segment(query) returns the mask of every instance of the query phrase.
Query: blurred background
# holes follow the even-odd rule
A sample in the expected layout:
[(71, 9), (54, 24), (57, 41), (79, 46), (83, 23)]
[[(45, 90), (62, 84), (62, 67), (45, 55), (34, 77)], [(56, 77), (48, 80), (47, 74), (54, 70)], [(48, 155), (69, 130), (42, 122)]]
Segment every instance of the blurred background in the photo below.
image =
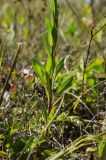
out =
[[(45, 36), (47, 36), (47, 29), (45, 23), (45, 18), (51, 19), (51, 7), (50, 9), (51, 0), (0, 0), (0, 76), (0, 89), (1, 93), (7, 78), (10, 72), (13, 61), (17, 52), (17, 43), (23, 43), (23, 47), (17, 61), (8, 84), (6, 87), (7, 92), (4, 98), (2, 105), (3, 106), (0, 110), (0, 123), (4, 130), (0, 140), (0, 147), (1, 151), (6, 151), (10, 158), (17, 159), (29, 159), (29, 155), (33, 157), (31, 159), (37, 159), (41, 160), (43, 156), (47, 158), (49, 156), (62, 149), (70, 143), (73, 145), (72, 141), (81, 135), (95, 133), (96, 135), (102, 131), (101, 126), (105, 115), (106, 105), (105, 106), (106, 98), (106, 73), (106, 0), (58, 0), (59, 10), (58, 46), (56, 52), (56, 62), (60, 62), (60, 57), (65, 57), (65, 59), (60, 66), (63, 64), (64, 68), (55, 79), (53, 75), (53, 84), (56, 80), (53, 90), (50, 91), (50, 98), (53, 94), (53, 110), (48, 117), (47, 105), (47, 98), (45, 95), (45, 90), (43, 85), (37, 77), (32, 66), (32, 58), (38, 59), (44, 66), (47, 59), (47, 49), (45, 40)], [(57, 116), (57, 122), (53, 121), (53, 125), (51, 125), (49, 141), (47, 137), (43, 139), (45, 133), (44, 129), (47, 122), (47, 126), (55, 114), (56, 108), (59, 112)], [(87, 57), (89, 43), (91, 36), (91, 31), (93, 27), (93, 34), (98, 32), (93, 39), (90, 50), (90, 54), (88, 58)], [(57, 103), (57, 97), (54, 92), (63, 84), (63, 89), (59, 89), (65, 93), (59, 98)], [(83, 147), (78, 153), (78, 156), (82, 156), (87, 147)], [(65, 86), (67, 92), (67, 84), (70, 86), (69, 95), (64, 92), (64, 86)], [(89, 61), (86, 63), (88, 68), (84, 71), (84, 65), (87, 59)], [(72, 153), (71, 160), (74, 158)], [(45, 72), (41, 71), (43, 76)], [(6, 152), (0, 152), (2, 155)], [(71, 76), (71, 80), (67, 79)], [(85, 146), (87, 142), (84, 140)], [(94, 142), (94, 147), (97, 147)], [(53, 150), (48, 150), (52, 147)], [(91, 152), (94, 151), (91, 147)], [(63, 99), (59, 102), (61, 97)], [(85, 77), (85, 83), (83, 82)], [(44, 81), (45, 83), (50, 81)], [(59, 106), (60, 103), (64, 103)], [(47, 129), (47, 135), (49, 130)], [(40, 135), (43, 135), (40, 139)], [(28, 158), (24, 157), (28, 155)], [(83, 145), (79, 143), (80, 146)], [(86, 73), (84, 78), (85, 71)]]
[[(46, 16), (50, 18), (50, 5), (49, 7), (50, 0), (0, 0), (0, 43), (6, 44), (6, 52), (4, 58), (4, 63), (8, 60), (11, 64), (11, 60), (14, 56), (13, 50), (15, 42), (24, 42), (24, 48), (22, 54), (19, 59), (19, 68), (31, 64), (31, 59), (36, 56), (41, 59), (44, 63), (46, 59), (46, 53), (44, 41), (44, 34), (47, 33), (45, 25), (45, 18)], [(64, 55), (70, 55), (70, 67), (72, 67), (72, 63), (75, 63), (76, 58), (84, 57), (88, 44), (90, 37), (90, 32), (93, 25), (95, 24), (95, 30), (101, 27), (106, 21), (106, 0), (58, 0), (59, 8), (59, 35), (57, 52), (58, 58)], [(96, 37), (95, 42), (93, 42), (93, 47), (92, 56), (99, 56), (105, 51), (105, 47), (106, 31), (102, 30)]]

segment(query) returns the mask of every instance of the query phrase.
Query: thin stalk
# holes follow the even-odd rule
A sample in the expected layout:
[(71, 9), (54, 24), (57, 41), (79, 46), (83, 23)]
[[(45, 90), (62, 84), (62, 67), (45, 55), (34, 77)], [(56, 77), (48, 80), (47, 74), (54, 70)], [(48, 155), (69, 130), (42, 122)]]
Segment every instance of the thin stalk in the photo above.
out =
[(50, 81), (50, 90), (49, 101), (48, 108), (48, 112), (49, 114), (52, 108), (52, 103), (53, 99), (52, 101), (53, 97), (53, 84), (54, 78), (55, 64), (56, 49), (57, 45), (58, 33), (58, 9), (57, 0), (54, 0), (55, 4), (55, 13), (53, 10), (52, 17), (54, 22), (53, 23), (52, 30), (51, 35), (52, 33), (53, 45), (51, 49), (51, 53), (52, 63), (52, 67)]
[(32, 16), (31, 11), (31, 0), (28, 0), (28, 36), (30, 41), (31, 35), (31, 14)]
[(84, 88), (85, 76), (85, 72), (87, 65), (90, 53), (91, 45), (92, 41), (96, 34), (98, 34), (105, 26), (106, 28), (106, 24), (104, 24), (101, 28), (94, 33), (93, 34), (93, 30), (95, 26), (92, 27), (91, 32), (91, 37), (90, 38), (88, 47), (86, 61), (85, 59), (84, 65), (83, 78), (83, 91), (84, 93)]
[(17, 5), (15, 1), (14, 8), (15, 8), (14, 15), (14, 28), (15, 38), (17, 38), (17, 13), (18, 15), (17, 9)]
[[(51, 75), (50, 82), (50, 93), (49, 97), (48, 110), (48, 114), (49, 114), (52, 108), (52, 96), (53, 82), (53, 78), (52, 80), (53, 76), (52, 77)], [(53, 51), (53, 46), (52, 49), (52, 54), (51, 52), (52, 60), (52, 64), (54, 61), (53, 57), (54, 58), (53, 56), (54, 52)], [(53, 63), (52, 74), (53, 75), (54, 65)]]
[(3, 99), (4, 94), (6, 90), (7, 85), (11, 77), (12, 73), (17, 61), (17, 59), (21, 50), (22, 46), (22, 44), (20, 44), (17, 51), (15, 58), (11, 67), (11, 69), (8, 76), (6, 81), (4, 85), (4, 87), (1, 94), (0, 101), (0, 106), (1, 106)]
[(92, 10), (92, 14), (93, 24), (95, 24), (95, 15), (94, 4), (94, 0), (91, 0), (90, 5)]
[(51, 91), (49, 96), (50, 96), (49, 102), (48, 105), (48, 115), (51, 111), (52, 107), (52, 78), (50, 81), (50, 85)]

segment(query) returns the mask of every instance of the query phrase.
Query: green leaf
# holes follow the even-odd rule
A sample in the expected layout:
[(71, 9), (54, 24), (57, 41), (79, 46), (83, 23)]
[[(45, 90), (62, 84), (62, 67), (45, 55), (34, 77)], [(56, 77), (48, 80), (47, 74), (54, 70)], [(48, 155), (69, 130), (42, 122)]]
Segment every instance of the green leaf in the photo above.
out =
[(50, 122), (53, 117), (55, 113), (55, 106), (53, 107), (52, 108), (49, 114), (48, 118), (48, 122)]
[(58, 122), (65, 121), (65, 120), (67, 113), (68, 112), (63, 112), (62, 114), (57, 117), (55, 121)]
[(45, 20), (45, 24), (47, 28), (48, 34), (48, 41), (50, 46), (52, 47), (53, 43), (52, 34), (52, 25), (49, 19), (47, 17)]
[(67, 116), (65, 120), (65, 122), (70, 122), (79, 126), (82, 126), (84, 124), (80, 119), (78, 116)]
[(77, 99), (74, 104), (74, 109), (75, 111), (78, 106), (80, 102), (80, 101), (81, 100)]
[(90, 87), (91, 85), (91, 87), (95, 85), (95, 80), (96, 82), (95, 78), (96, 77), (92, 78), (88, 78), (88, 80), (87, 80)]
[(60, 95), (64, 90), (68, 89), (71, 85), (73, 78), (72, 74), (70, 75), (69, 75), (63, 79), (63, 81), (59, 87), (58, 88), (56, 92), (56, 96)]
[(46, 92), (47, 98), (48, 96), (48, 102), (50, 99), (51, 91), (50, 78), (49, 74), (46, 72), (45, 75), (46, 73), (45, 77), (46, 75), (46, 83), (44, 87)]
[(106, 158), (106, 137), (105, 139), (103, 138), (104, 139), (100, 142), (98, 152), (98, 156), (99, 160), (105, 160)]
[(46, 124), (47, 120), (48, 115), (47, 110), (45, 106), (41, 106), (41, 107), (43, 118)]
[(42, 136), (37, 137), (39, 138), (32, 138), (34, 139), (30, 138), (29, 145), (31, 151), (34, 147), (35, 149), (35, 146), (39, 146), (46, 141), (44, 137)]
[(43, 155), (47, 157), (47, 156), (51, 156), (56, 153), (55, 151), (51, 149), (46, 149), (48, 150), (44, 150), (42, 153)]
[(56, 68), (56, 77), (57, 75), (61, 70), (64, 66), (64, 62), (65, 58), (64, 56), (57, 65)]
[(62, 121), (66, 122), (70, 122), (78, 125), (83, 125), (83, 122), (79, 120), (79, 117), (77, 116), (67, 116), (67, 112), (63, 112), (62, 114), (57, 117), (55, 121), (58, 122), (62, 122)]
[(52, 76), (52, 72), (53, 66), (52, 59), (51, 55), (48, 55), (48, 58), (46, 66), (46, 70), (48, 74), (49, 76), (50, 74), (50, 78)]
[(35, 59), (33, 59), (32, 64), (33, 62), (33, 67), (35, 71), (36, 75), (37, 74), (41, 81), (45, 89), (47, 97), (48, 97), (48, 101), (50, 98), (50, 94), (51, 90), (50, 85), (50, 76), (49, 75), (42, 64), (37, 60)]
[(65, 148), (61, 150), (57, 153), (53, 155), (46, 159), (47, 160), (56, 160), (60, 158), (61, 156), (61, 158), (66, 156), (67, 155), (68, 155), (74, 152), (82, 147), (90, 144), (96, 142), (100, 141), (100, 137), (95, 135), (86, 135), (79, 137), (79, 138), (72, 142), (71, 143), (70, 145), (69, 145)]
[(22, 123), (18, 122), (14, 124), (13, 125), (11, 128), (10, 132), (10, 136), (14, 135), (17, 131), (18, 133), (19, 127), (20, 129), (21, 124)]
[(35, 71), (35, 72), (41, 80), (42, 79), (43, 79), (45, 72), (45, 68), (44, 67), (38, 60), (34, 59), (32, 61), (33, 67)]
[(52, 24), (53, 28), (52, 26), (52, 31), (53, 45), (53, 53), (54, 51), (53, 55), (54, 54), (53, 56), (55, 57), (56, 48), (58, 36), (58, 9), (57, 0), (52, 0), (52, 15), (53, 13), (52, 18)]
[(57, 0), (52, 0), (52, 3), (51, 8), (52, 12), (55, 12), (55, 1)]
[(87, 152), (96, 152), (97, 150), (97, 148), (95, 147), (88, 147), (86, 151)]
[(69, 24), (68, 32), (66, 32), (72, 36), (74, 36), (76, 32), (76, 23), (74, 19), (71, 19), (69, 23)]
[(23, 25), (24, 25), (25, 21), (25, 17), (24, 14), (20, 13), (18, 16), (17, 21), (18, 24)]
[(102, 65), (104, 61), (105, 60), (99, 58), (94, 60), (87, 66), (86, 71), (87, 72), (89, 72), (94, 70), (100, 72), (104, 71), (103, 70), (103, 66)]
[(43, 40), (46, 50), (46, 51), (49, 57), (50, 54), (50, 50), (51, 51), (49, 42), (48, 37), (46, 33), (44, 33), (43, 36)]

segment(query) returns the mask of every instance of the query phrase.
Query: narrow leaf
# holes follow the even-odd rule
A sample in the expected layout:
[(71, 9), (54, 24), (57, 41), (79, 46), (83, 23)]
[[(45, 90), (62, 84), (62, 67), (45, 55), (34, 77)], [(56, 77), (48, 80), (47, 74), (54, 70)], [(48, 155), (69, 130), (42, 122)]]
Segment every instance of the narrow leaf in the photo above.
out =
[(53, 69), (52, 63), (52, 59), (51, 55), (48, 55), (47, 63), (46, 66), (46, 70), (47, 72), (51, 77), (52, 73), (52, 67)]
[(39, 77), (43, 77), (43, 73), (45, 73), (45, 68), (44, 67), (38, 60), (34, 59), (32, 61), (33, 67), (36, 73)]
[(106, 158), (106, 139), (104, 139), (100, 142), (98, 152), (98, 156), (99, 160), (105, 160)]
[(52, 34), (52, 26), (50, 21), (47, 17), (45, 20), (45, 24), (47, 28), (48, 34), (48, 41), (50, 46), (52, 47), (53, 43)]
[(56, 92), (56, 96), (60, 95), (64, 90), (68, 89), (68, 86), (69, 88), (72, 82), (73, 78), (72, 74), (71, 76), (70, 74), (68, 77), (64, 79), (62, 83), (58, 88)]
[(99, 72), (103, 71), (103, 65), (102, 65), (104, 61), (105, 60), (99, 58), (94, 60), (87, 66), (86, 71), (86, 72), (93, 71), (91, 70), (99, 71)]
[(61, 70), (64, 66), (64, 62), (65, 58), (62, 58), (58, 64), (57, 63), (56, 70), (56, 77), (57, 75)]

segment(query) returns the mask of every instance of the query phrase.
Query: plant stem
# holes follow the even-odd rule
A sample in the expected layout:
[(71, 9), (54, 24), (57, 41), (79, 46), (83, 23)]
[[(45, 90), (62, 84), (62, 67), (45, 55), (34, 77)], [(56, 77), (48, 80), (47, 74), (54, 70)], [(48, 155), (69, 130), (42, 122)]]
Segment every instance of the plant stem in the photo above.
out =
[(4, 85), (4, 87), (1, 94), (0, 101), (0, 106), (1, 106), (3, 99), (4, 94), (6, 90), (7, 85), (11, 77), (12, 73), (17, 61), (17, 59), (22, 47), (22, 44), (20, 44), (18, 48), (18, 50), (16, 54), (15, 58), (11, 67), (11, 69), (6, 81)]
[(50, 83), (51, 90), (50, 97), (48, 107), (48, 115), (51, 111), (52, 107), (52, 80), (51, 78)]
[(93, 24), (95, 24), (95, 15), (94, 4), (94, 0), (91, 0), (90, 4), (92, 11), (92, 16)]
[(91, 45), (93, 39), (95, 35), (99, 33), (105, 26), (106, 28), (106, 24), (104, 24), (101, 28), (94, 33), (93, 34), (93, 30), (95, 26), (92, 27), (91, 32), (91, 37), (90, 38), (88, 47), (87, 52), (87, 56), (85, 61), (84, 64), (83, 78), (83, 91), (84, 93), (84, 88), (85, 76), (85, 72), (87, 65), (90, 53)]

